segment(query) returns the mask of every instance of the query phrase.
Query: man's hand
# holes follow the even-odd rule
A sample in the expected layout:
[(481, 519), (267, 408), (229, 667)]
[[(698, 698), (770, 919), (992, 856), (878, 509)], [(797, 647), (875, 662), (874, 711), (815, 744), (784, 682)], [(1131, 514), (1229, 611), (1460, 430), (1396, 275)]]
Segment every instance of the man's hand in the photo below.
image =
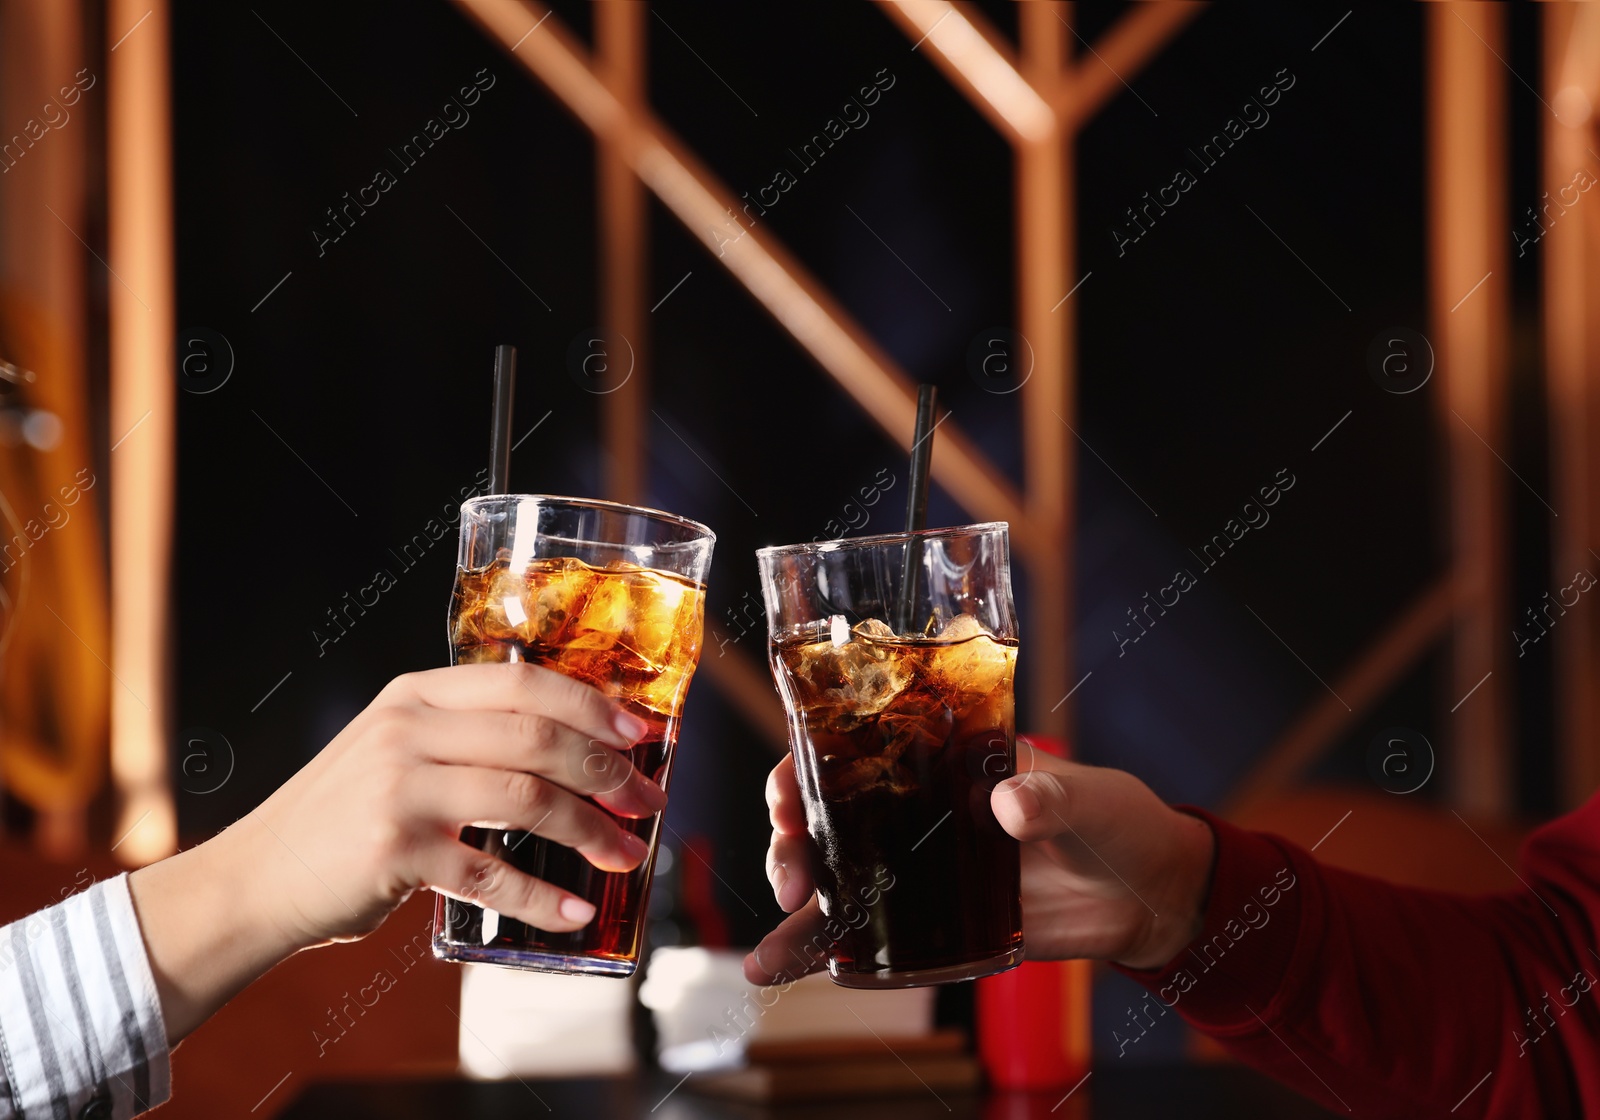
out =
[(398, 677), (309, 763), (248, 816), (205, 844), (133, 873), (131, 886), (173, 1043), (264, 970), (301, 948), (365, 936), (418, 888), (432, 888), (550, 931), (582, 928), (596, 913), (592, 904), (459, 841), (463, 825), (525, 830), (576, 850), (602, 871), (632, 871), (648, 856), (648, 847), (585, 797), (620, 817), (645, 818), (665, 807), (662, 789), (634, 769), (625, 751), (647, 731), (647, 725), (588, 686), (541, 667), (504, 663), (467, 665)]
[[(1160, 968), (1199, 933), (1213, 854), (1213, 836), (1205, 822), (1167, 807), (1139, 780), (1124, 772), (1067, 762), (1033, 749), (1018, 739), (1018, 774), (995, 787), (990, 804), (1002, 828), (1022, 842), (1022, 893), (1026, 955), (1031, 959), (1087, 958), (1109, 960), (1134, 968)], [(754, 983), (782, 982), (823, 966), (814, 946), (826, 942), (811, 870), (817, 855), (807, 832), (803, 806), (790, 757), (770, 774), (766, 791), (774, 831), (766, 865), (779, 905), (791, 914), (745, 959), (745, 975)]]

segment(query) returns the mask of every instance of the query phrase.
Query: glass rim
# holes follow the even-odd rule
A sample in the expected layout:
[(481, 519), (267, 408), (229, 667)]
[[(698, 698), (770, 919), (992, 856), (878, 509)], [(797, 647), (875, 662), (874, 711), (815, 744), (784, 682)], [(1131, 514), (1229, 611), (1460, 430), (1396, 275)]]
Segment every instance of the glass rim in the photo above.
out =
[(780, 556), (833, 552), (904, 542), (914, 539), (928, 540), (961, 536), (974, 536), (998, 532), (1009, 534), (1009, 523), (1004, 521), (991, 521), (964, 525), (902, 531), (864, 536), (834, 538), (828, 540), (766, 546), (755, 550), (758, 559)]
[[(494, 502), (516, 502), (531, 501), (535, 503), (564, 505), (578, 508), (641, 516), (647, 519), (686, 529), (695, 534), (695, 538), (648, 545), (653, 549), (666, 549), (700, 545), (707, 542), (715, 544), (716, 533), (704, 524), (682, 516), (654, 508), (596, 499), (547, 494), (519, 494), (480, 495), (464, 500), (461, 505), (462, 510)], [(616, 544), (619, 542), (597, 541), (582, 541), (593, 544)]]

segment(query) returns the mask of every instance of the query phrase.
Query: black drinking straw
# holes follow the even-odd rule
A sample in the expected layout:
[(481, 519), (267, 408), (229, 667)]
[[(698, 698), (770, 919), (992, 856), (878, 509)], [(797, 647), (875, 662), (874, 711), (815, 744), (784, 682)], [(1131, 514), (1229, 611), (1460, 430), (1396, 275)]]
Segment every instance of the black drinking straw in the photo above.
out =
[[(929, 480), (929, 468), (934, 430), (933, 416), (936, 402), (936, 386), (922, 383), (919, 387), (913, 445), (911, 449), (909, 486), (905, 528), (908, 534), (925, 528)], [(922, 546), (919, 538), (913, 537), (907, 540), (905, 553), (897, 633), (904, 635), (909, 628), (916, 600), (918, 576), (921, 568)]]
[(517, 351), (512, 345), (498, 345), (495, 350), (494, 373), (494, 394), (492, 412), (489, 493), (497, 496), (509, 492), (509, 462), (511, 447), (511, 432)]

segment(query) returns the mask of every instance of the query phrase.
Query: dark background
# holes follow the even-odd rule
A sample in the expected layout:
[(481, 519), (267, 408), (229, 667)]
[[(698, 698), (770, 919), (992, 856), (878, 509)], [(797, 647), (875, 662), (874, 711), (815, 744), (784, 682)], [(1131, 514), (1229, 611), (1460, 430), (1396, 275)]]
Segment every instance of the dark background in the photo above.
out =
[[(586, 131), (448, 2), (218, 5), (186, 0), (174, 6), (179, 328), (220, 332), (235, 352), (235, 372), (217, 392), (180, 394), (177, 678), (179, 727), (220, 732), (237, 757), (227, 784), (182, 776), (181, 830), (197, 839), (241, 816), (305, 762), (396, 673), (443, 664), (454, 532), (407, 571), (390, 556), (471, 486), (486, 460), (491, 346), (512, 341), (522, 354), (516, 434), (540, 425), (513, 456), (512, 489), (600, 496), (599, 399), (569, 370), (568, 347), (597, 321), (594, 153)], [(1329, 680), (1443, 567), (1437, 400), (1383, 391), (1368, 371), (1368, 343), (1393, 326), (1425, 330), (1422, 17), (1418, 8), (1359, 8), (1313, 52), (1346, 7), (1234, 4), (1208, 9), (1098, 114), (1077, 143), (1080, 361), (1078, 517), (1077, 674), (1096, 672), (1076, 697), (1080, 755), (1133, 770), (1168, 798), (1212, 805), (1321, 687), (1261, 622)], [(895, 84), (845, 138), (762, 219), (913, 376), (934, 382), (958, 421), (1020, 485), (1018, 395), (987, 392), (967, 360), (973, 338), (1014, 320), (1011, 149), (873, 4), (651, 5), (649, 97), (659, 116), (737, 194), (761, 187), (854, 91), (887, 68)], [(720, 535), (709, 588), (707, 658), (725, 637), (759, 653), (760, 633), (736, 638), (728, 615), (759, 595), (753, 549), (816, 536), (883, 469), (899, 480), (869, 526), (891, 528), (905, 494), (903, 457), (660, 205), (651, 201), (651, 304), (691, 274), (653, 314), (649, 503), (710, 523)], [(668, 823), (711, 841), (736, 942), (753, 942), (777, 917), (758, 857), (767, 833), (761, 782), (774, 757), (703, 681), (691, 693)], [(1112, 634), (1145, 591), (1154, 591), (1282, 468), (1297, 479), (1271, 516), (1123, 657)], [(1429, 659), (1327, 754), (1319, 779), (1366, 784), (1366, 749), (1377, 729), (1404, 724), (1447, 746), (1448, 682)], [(1295, 82), (1255, 129), (1120, 257), (1112, 230), (1283, 69)], [(449, 134), (320, 256), (313, 232), (458, 90), (486, 66), (496, 82)], [(1518, 263), (1512, 446), (1497, 450), (1544, 493), (1533, 258)], [(1537, 814), (1553, 803), (1546, 644), (1518, 662), (1519, 806)], [(1546, 589), (1545, 509), (1513, 483), (1518, 611)], [(1514, 209), (1537, 200), (1534, 95), (1514, 80)], [(325, 617), (383, 567), (399, 581), (338, 640)], [(1509, 64), (1537, 85), (1536, 26), (1515, 10)], [(1122, 6), (1078, 5), (1078, 31), (1092, 43)], [(589, 11), (567, 1), (556, 16), (588, 38)], [(972, 519), (936, 489), (933, 523)], [(988, 2), (989, 18), (1014, 36), (1015, 10)]]

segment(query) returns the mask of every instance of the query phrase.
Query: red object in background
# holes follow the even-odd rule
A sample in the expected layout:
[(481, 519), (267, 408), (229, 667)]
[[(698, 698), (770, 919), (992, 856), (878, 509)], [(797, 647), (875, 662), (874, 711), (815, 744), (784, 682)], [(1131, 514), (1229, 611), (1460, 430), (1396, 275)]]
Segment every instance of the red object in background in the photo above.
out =
[(682, 840), (679, 853), (680, 904), (688, 914), (698, 935), (698, 944), (706, 948), (726, 948), (730, 945), (727, 921), (716, 900), (713, 863), (715, 852), (708, 838), (700, 835), (692, 835)]
[[(1089, 1006), (1090, 964), (1085, 961), (1026, 961), (1015, 969), (976, 981), (976, 1021), (979, 1057), (991, 1085), (998, 1089), (1026, 1090), (1075, 1086), (1088, 1072), (1090, 1059)], [(1069, 756), (1064, 743), (1055, 740), (1020, 736), (1018, 742), (1061, 758)]]

